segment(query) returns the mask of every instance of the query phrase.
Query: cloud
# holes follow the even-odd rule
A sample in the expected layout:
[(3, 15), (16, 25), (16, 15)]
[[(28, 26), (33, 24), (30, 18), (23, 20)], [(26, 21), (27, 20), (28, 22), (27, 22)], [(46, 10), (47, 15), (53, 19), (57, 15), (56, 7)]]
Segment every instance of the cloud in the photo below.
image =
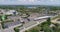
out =
[(35, 2), (37, 0), (17, 0), (17, 1), (28, 2)]
[(60, 0), (0, 0), (0, 5), (3, 4), (9, 5), (8, 4), (14, 5), (18, 4), (16, 5), (26, 4), (37, 5), (44, 5), (42, 4), (47, 5), (57, 5), (58, 4), (59, 5), (60, 4)]
[(35, 2), (35, 0), (29, 0), (29, 2)]
[(0, 0), (0, 2), (4, 2), (6, 0)]

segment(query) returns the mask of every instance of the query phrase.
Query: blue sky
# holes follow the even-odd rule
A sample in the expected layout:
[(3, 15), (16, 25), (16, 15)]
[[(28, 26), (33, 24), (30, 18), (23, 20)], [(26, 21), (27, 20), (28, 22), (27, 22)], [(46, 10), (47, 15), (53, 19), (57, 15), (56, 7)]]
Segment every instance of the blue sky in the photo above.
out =
[(59, 5), (60, 7), (60, 0), (0, 0), (0, 5)]

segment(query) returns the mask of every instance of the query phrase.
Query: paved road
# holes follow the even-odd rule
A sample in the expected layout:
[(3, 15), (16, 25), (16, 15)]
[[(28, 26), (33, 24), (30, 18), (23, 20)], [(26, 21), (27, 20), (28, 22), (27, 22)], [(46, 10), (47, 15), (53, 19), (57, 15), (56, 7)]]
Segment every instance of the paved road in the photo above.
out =
[(37, 23), (36, 24), (29, 27), (25, 28), (21, 30), (20, 31), (20, 32), (24, 32), (24, 31), (36, 26), (41, 23), (47, 21), (45, 20), (44, 20), (40, 22), (36, 21)]
[(1, 29), (0, 32), (2, 32)]

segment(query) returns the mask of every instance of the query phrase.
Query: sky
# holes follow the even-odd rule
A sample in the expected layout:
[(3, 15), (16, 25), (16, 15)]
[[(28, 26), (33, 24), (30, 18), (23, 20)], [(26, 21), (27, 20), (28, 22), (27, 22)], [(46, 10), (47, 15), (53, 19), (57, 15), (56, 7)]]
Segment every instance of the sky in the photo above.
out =
[(0, 5), (60, 5), (60, 0), (0, 0)]

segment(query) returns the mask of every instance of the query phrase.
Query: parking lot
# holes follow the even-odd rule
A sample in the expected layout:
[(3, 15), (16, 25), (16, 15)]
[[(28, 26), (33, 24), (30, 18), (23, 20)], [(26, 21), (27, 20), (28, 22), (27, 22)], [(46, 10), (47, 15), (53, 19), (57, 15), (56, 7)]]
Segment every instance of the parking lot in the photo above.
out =
[(12, 22), (4, 23), (4, 27), (6, 28), (16, 25), (20, 24), (20, 21), (14, 21), (16, 22)]

